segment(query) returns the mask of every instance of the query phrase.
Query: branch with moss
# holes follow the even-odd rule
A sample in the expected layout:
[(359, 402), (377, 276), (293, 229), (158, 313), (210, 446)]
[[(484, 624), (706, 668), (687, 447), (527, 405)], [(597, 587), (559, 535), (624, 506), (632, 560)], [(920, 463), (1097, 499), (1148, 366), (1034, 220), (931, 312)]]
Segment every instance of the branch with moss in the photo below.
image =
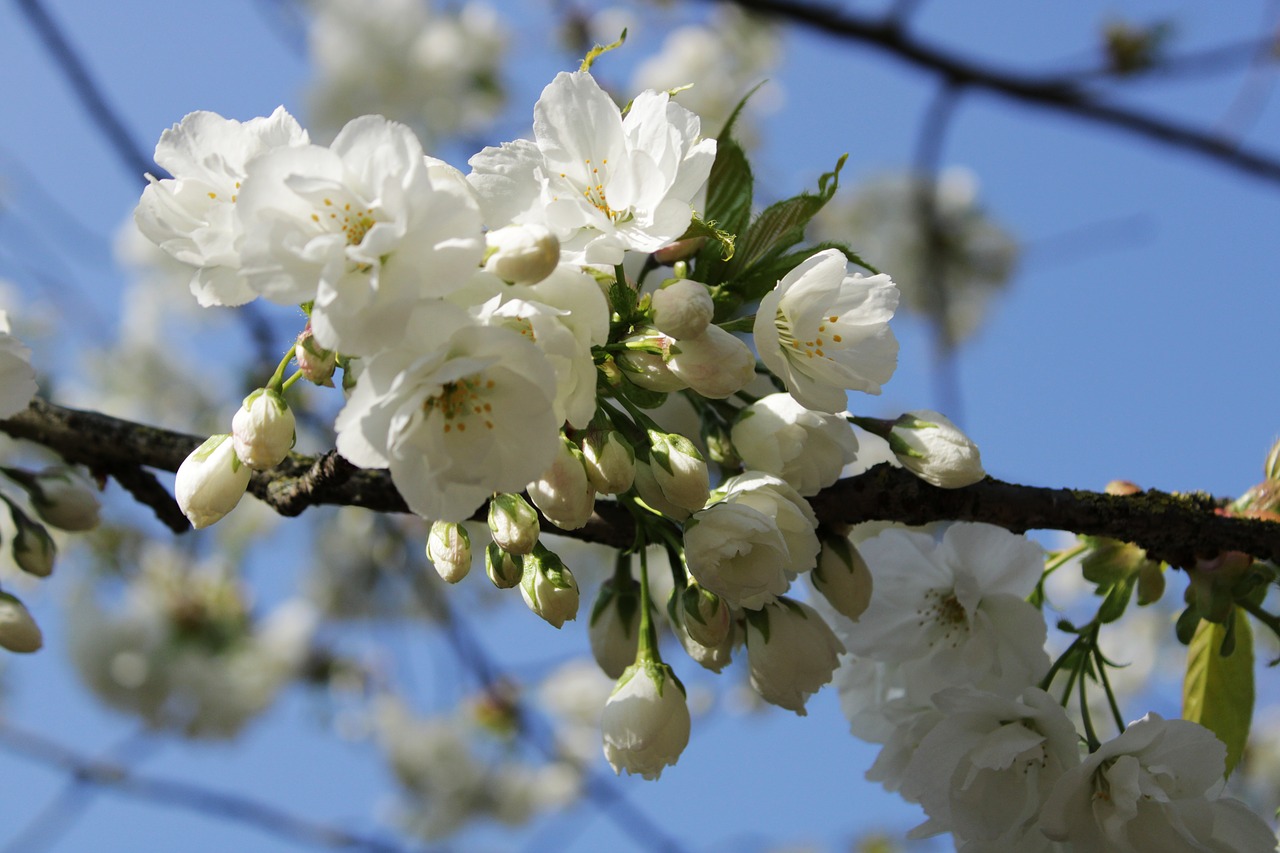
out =
[[(982, 521), (1019, 533), (1032, 529), (1056, 529), (1132, 542), (1147, 550), (1149, 558), (1184, 567), (1231, 550), (1280, 563), (1280, 523), (1224, 514), (1225, 501), (1201, 494), (1178, 495), (1151, 490), (1126, 497), (1076, 489), (1054, 489), (1013, 484), (990, 478), (961, 489), (942, 489), (929, 485), (905, 470), (881, 464), (861, 475), (841, 480), (810, 500), (821, 523), (842, 526), (876, 519), (914, 525), (943, 520)], [(69, 409), (36, 398), (27, 410), (0, 423), (0, 432), (48, 447), (70, 463), (84, 465), (98, 477), (116, 479), (176, 532), (189, 529), (176, 504), (148, 469), (175, 472), (187, 455), (204, 441), (202, 437), (143, 425), (94, 412)], [(408, 512), (386, 470), (359, 469), (331, 451), (317, 457), (294, 453), (278, 468), (254, 474), (249, 491), (283, 515), (296, 516), (312, 505), (356, 506), (380, 512)], [(629, 547), (635, 539), (630, 515), (618, 504), (599, 500), (594, 517), (581, 530), (565, 532), (544, 521), (544, 530), (614, 547)], [(131, 485), (140, 482), (155, 484), (144, 489)]]

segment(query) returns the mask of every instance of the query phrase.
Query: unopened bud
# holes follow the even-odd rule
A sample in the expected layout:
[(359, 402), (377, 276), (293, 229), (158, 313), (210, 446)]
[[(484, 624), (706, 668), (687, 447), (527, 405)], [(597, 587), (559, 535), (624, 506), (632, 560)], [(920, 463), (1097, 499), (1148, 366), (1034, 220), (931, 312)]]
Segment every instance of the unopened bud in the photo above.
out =
[(22, 602), (10, 594), (0, 592), (0, 646), (12, 652), (21, 653), (35, 652), (42, 647), (43, 641), (41, 630)]
[(901, 464), (926, 482), (941, 488), (959, 488), (979, 482), (986, 476), (977, 446), (945, 416), (933, 411), (921, 410), (904, 414), (895, 421), (889, 439), (890, 447)]
[(559, 628), (567, 621), (575, 620), (579, 605), (579, 590), (573, 575), (556, 554), (539, 544), (532, 553), (523, 559), (524, 570), (520, 585), (522, 596), (530, 609), (554, 627)]
[(91, 482), (70, 468), (54, 466), (42, 470), (33, 474), (19, 469), (4, 469), (3, 473), (26, 491), (37, 514), (43, 521), (59, 529), (74, 532), (85, 531), (96, 527), (99, 521), (100, 503), (96, 495), (96, 488)]
[(685, 389), (687, 384), (672, 373), (667, 363), (672, 354), (672, 347), (677, 345), (674, 339), (652, 328), (647, 327), (624, 341), (626, 349), (617, 355), (616, 360), (623, 373), (634, 384), (649, 391), (670, 392)]
[(668, 603), (668, 611), (673, 621), (683, 626), (691, 639), (702, 646), (715, 647), (723, 643), (731, 628), (731, 615), (729, 606), (717, 595), (691, 581), (680, 592), (674, 592)]
[(218, 521), (236, 506), (247, 488), (252, 471), (243, 464), (235, 452), (230, 434), (219, 434), (210, 437), (184, 460), (177, 473), (175, 483), (175, 497), (180, 507), (195, 528), (204, 528)]
[(233, 418), (232, 433), (236, 454), (245, 465), (255, 470), (267, 470), (279, 464), (287, 457), (295, 442), (295, 417), (282, 395), (277, 391), (266, 388), (259, 388), (248, 395)]
[(461, 581), (470, 571), (472, 560), (471, 544), (468, 532), (461, 524), (451, 522), (435, 521), (431, 527), (426, 546), (426, 554), (442, 579), (451, 584)]
[(837, 612), (856, 622), (869, 605), (872, 592), (872, 576), (866, 563), (856, 549), (848, 539), (841, 537), (824, 539), (817, 564), (809, 576), (814, 586), (827, 600)]
[(714, 314), (714, 304), (706, 286), (699, 282), (685, 279), (670, 281), (651, 296), (654, 326), (667, 335), (680, 340), (697, 337), (705, 332)]
[(24, 572), (40, 577), (45, 577), (52, 573), (56, 552), (56, 546), (46, 529), (32, 520), (15, 505), (10, 504), (10, 512), (16, 528), (16, 534), (12, 544), (12, 553), (15, 561)]
[(538, 540), (540, 531), (537, 512), (521, 495), (504, 493), (493, 496), (489, 504), (488, 525), (494, 542), (505, 552), (515, 555), (530, 554)]
[(746, 387), (755, 377), (756, 358), (748, 346), (732, 334), (714, 325), (708, 325), (701, 334), (691, 338), (679, 338), (667, 366), (673, 374), (700, 395), (714, 399), (725, 399)]
[(1123, 480), (1114, 480), (1107, 483), (1105, 490), (1105, 494), (1116, 496), (1129, 496), (1138, 494), (1142, 491), (1140, 487), (1131, 481)]
[(615, 680), (635, 661), (638, 647), (641, 599), (639, 583), (628, 577), (623, 579), (611, 578), (602, 585), (593, 609), (588, 630), (592, 654), (604, 673)]
[(631, 488), (635, 475), (635, 452), (616, 430), (590, 430), (582, 442), (581, 448), (589, 481), (595, 491), (604, 494), (620, 494)]
[(543, 280), (554, 271), (560, 260), (560, 244), (556, 236), (545, 226), (537, 224), (514, 224), (486, 233), (487, 254), (484, 269), (513, 284), (534, 284)]
[(654, 261), (661, 265), (666, 266), (694, 257), (703, 247), (707, 241), (707, 237), (693, 237), (682, 240), (678, 240), (659, 249), (653, 253)]
[(551, 465), (539, 479), (529, 484), (527, 490), (533, 502), (547, 519), (563, 530), (575, 530), (583, 527), (593, 514), (595, 495), (588, 478), (585, 462), (581, 450), (562, 435), (559, 450)]
[(710, 493), (708, 468), (700, 453), (688, 438), (678, 434), (649, 430), (651, 471), (665, 498), (671, 503), (690, 512), (701, 510), (705, 505)]
[(315, 342), (309, 321), (303, 332), (298, 336), (294, 352), (295, 361), (304, 378), (318, 386), (333, 387), (332, 377), (337, 365), (337, 353), (321, 346)]
[(513, 555), (503, 550), (497, 543), (492, 542), (486, 547), (485, 556), (486, 572), (491, 582), (499, 589), (508, 589), (516, 586), (522, 580), (523, 572), (523, 558), (519, 555)]

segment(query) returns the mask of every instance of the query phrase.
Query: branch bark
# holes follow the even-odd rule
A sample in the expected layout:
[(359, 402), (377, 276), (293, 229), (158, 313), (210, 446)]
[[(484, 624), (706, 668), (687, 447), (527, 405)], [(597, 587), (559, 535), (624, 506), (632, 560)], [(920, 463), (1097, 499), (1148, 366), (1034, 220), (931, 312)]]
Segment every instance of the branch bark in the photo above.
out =
[[(879, 520), (915, 525), (936, 521), (955, 520), (986, 522), (1020, 533), (1032, 529), (1057, 529), (1133, 542), (1147, 550), (1149, 556), (1183, 568), (1229, 550), (1280, 563), (1280, 522), (1225, 516), (1222, 502), (1204, 494), (1177, 495), (1151, 490), (1131, 496), (1116, 496), (1084, 490), (1043, 488), (1009, 483), (991, 478), (962, 489), (938, 489), (900, 468), (880, 464), (860, 476), (843, 479), (810, 500), (822, 524), (843, 525)], [(46, 446), (70, 463), (86, 465), (96, 475), (127, 483), (151, 474), (145, 468), (172, 472), (205, 439), (34, 399), (26, 411), (0, 422), (0, 432)], [(356, 506), (380, 512), (409, 511), (386, 470), (358, 469), (332, 451), (317, 457), (294, 453), (274, 470), (254, 473), (249, 491), (283, 515), (296, 516), (312, 505)], [(598, 501), (593, 519), (581, 530), (565, 532), (544, 521), (544, 530), (621, 549), (634, 543), (634, 526), (625, 509), (613, 502)], [(164, 489), (140, 490), (130, 487), (132, 496), (152, 507), (168, 523), (179, 509)]]

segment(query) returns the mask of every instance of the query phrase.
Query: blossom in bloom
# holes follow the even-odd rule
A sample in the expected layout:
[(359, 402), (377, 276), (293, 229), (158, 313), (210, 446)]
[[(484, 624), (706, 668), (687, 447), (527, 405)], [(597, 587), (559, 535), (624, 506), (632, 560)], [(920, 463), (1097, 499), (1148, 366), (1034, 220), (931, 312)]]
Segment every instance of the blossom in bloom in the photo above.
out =
[(898, 344), (888, 324), (898, 304), (898, 290), (887, 275), (847, 275), (847, 260), (840, 250), (830, 249), (817, 253), (794, 268), (760, 302), (753, 329), (757, 352), (767, 367), (782, 380), (793, 397), (806, 408), (833, 413), (844, 409), (848, 389), (878, 394), (896, 368)]
[(949, 831), (957, 838), (957, 849), (1049, 851), (1053, 846), (1039, 830), (1040, 809), (1059, 777), (1080, 762), (1078, 734), (1062, 706), (1042, 689), (1030, 687), (1013, 699), (963, 688), (947, 688), (933, 699), (943, 716), (920, 741), (904, 772), (900, 793), (908, 800), (920, 803), (930, 819), (911, 832), (912, 838)]
[(174, 492), (180, 508), (195, 528), (200, 529), (215, 523), (235, 508), (247, 488), (252, 471), (243, 464), (235, 452), (234, 443), (230, 434), (219, 434), (210, 437), (199, 447), (188, 455), (177, 471)]
[(484, 269), (511, 283), (522, 284), (534, 284), (543, 280), (555, 270), (560, 260), (560, 244), (555, 235), (544, 225), (533, 223), (525, 225), (509, 225), (486, 233), (486, 254)]
[(790, 581), (786, 567), (791, 563), (787, 544), (773, 519), (760, 510), (745, 503), (720, 501), (695, 514), (684, 527), (684, 542), (688, 568), (700, 585), (723, 598), (732, 606), (759, 609), (789, 589)]
[(659, 778), (664, 768), (675, 764), (688, 743), (691, 731), (691, 719), (684, 688), (669, 666), (647, 656), (643, 656), (624, 671), (605, 705), (600, 722), (606, 758), (618, 775), (624, 769), (630, 774), (638, 774), (650, 780)]
[(0, 647), (16, 653), (30, 653), (39, 650), (43, 644), (42, 632), (23, 603), (15, 597), (7, 593), (0, 592)]
[(590, 484), (582, 452), (577, 446), (561, 435), (558, 449), (551, 463), (541, 476), (528, 484), (527, 489), (530, 498), (546, 518), (563, 530), (575, 530), (583, 527), (592, 516), (594, 509), (595, 494)]
[(237, 204), (249, 161), (276, 148), (303, 146), (309, 143), (307, 132), (280, 106), (268, 117), (259, 117), (243, 123), (206, 111), (189, 113), (180, 123), (163, 132), (155, 150), (154, 161), (174, 177), (156, 181), (153, 177), (143, 193), (133, 216), (140, 231), (173, 258), (194, 268), (190, 286), (201, 305), (236, 306), (250, 301), (258, 295), (241, 276), (240, 242), (245, 232), (237, 213)]
[(705, 182), (715, 155), (715, 139), (701, 139), (699, 118), (671, 100), (666, 93), (646, 91), (634, 98), (626, 117), (587, 72), (560, 73), (543, 91), (534, 111), (534, 141), (522, 140), (484, 149), (469, 160), (473, 170), (469, 178), (479, 198), (486, 223), (493, 225), (537, 223), (546, 225), (559, 237), (566, 262), (609, 266), (621, 263), (625, 249), (651, 253), (682, 235), (692, 219), (691, 200)]
[(766, 701), (805, 716), (806, 699), (832, 679), (842, 647), (825, 620), (811, 606), (789, 599), (782, 598), (746, 615), (746, 640), (751, 684)]
[(677, 339), (694, 338), (704, 333), (714, 314), (714, 305), (707, 285), (688, 279), (679, 279), (670, 282), (652, 294), (653, 325), (665, 334)]
[(871, 604), (845, 636), (850, 653), (896, 664), (918, 663), (911, 676), (919, 679), (925, 694), (951, 685), (969, 684), (995, 692), (1016, 693), (1038, 681), (1048, 669), (1048, 657), (1043, 648), (1047, 631), (1040, 612), (1026, 601), (1043, 571), (1043, 550), (1034, 542), (993, 525), (959, 522), (922, 531), (888, 528), (856, 546), (876, 579)]
[(593, 657), (607, 676), (616, 679), (636, 660), (639, 637), (640, 609), (641, 604), (639, 583), (630, 577), (622, 578), (612, 577), (602, 585), (591, 615), (588, 632)]
[(458, 523), (438, 521), (431, 525), (426, 546), (426, 555), (442, 579), (449, 583), (458, 583), (471, 571), (472, 555), (470, 537), (465, 527)]
[(926, 482), (941, 488), (958, 488), (974, 484), (985, 478), (986, 473), (982, 465), (979, 449), (955, 424), (939, 413), (927, 410), (918, 410), (901, 415), (893, 424), (889, 438), (890, 445), (901, 464)]
[(787, 559), (783, 568), (791, 578), (814, 567), (820, 548), (816, 532), (818, 521), (808, 501), (782, 480), (764, 472), (748, 471), (725, 480), (717, 490), (717, 495), (723, 494), (724, 501), (753, 507), (771, 519), (781, 533), (787, 548)]
[(248, 395), (232, 420), (232, 434), (236, 454), (245, 465), (255, 470), (264, 470), (272, 468), (281, 463), (287, 456), (295, 442), (295, 416), (282, 395), (277, 391), (265, 388), (259, 388)]
[(386, 467), (411, 510), (425, 518), (462, 522), (494, 492), (519, 492), (552, 463), (560, 439), (549, 396), (554, 393), (554, 371), (537, 347), (515, 332), (499, 327), (475, 325), (463, 310), (442, 302), (416, 310), (409, 320), (407, 341), (415, 342), (426, 351), (408, 345), (384, 351), (370, 358), (336, 423), (338, 452), (356, 465), (373, 468)]
[(1185, 720), (1168, 720), (1150, 712), (1068, 770), (1057, 780), (1040, 813), (1042, 833), (1052, 840), (1070, 843), (1075, 850), (1122, 850), (1137, 853), (1161, 853), (1172, 850), (1208, 850), (1226, 853), (1259, 853), (1276, 850), (1276, 837), (1266, 823), (1238, 800), (1222, 796), (1226, 746), (1204, 727)]
[(565, 621), (575, 620), (579, 606), (579, 589), (572, 573), (555, 554), (539, 544), (532, 553), (522, 558), (523, 574), (520, 583), (521, 592), (527, 606), (534, 612), (556, 628), (562, 627)]
[(667, 363), (672, 374), (691, 389), (702, 396), (715, 399), (724, 399), (745, 388), (755, 377), (756, 358), (748, 346), (734, 335), (715, 325), (708, 325), (700, 335), (677, 340)]
[(34, 370), (30, 363), (30, 350), (11, 334), (7, 313), (0, 310), (0, 417), (9, 417), (27, 408), (32, 398), (38, 390)]
[(414, 304), (422, 300), (443, 297), (464, 284), (482, 259), (483, 243), (478, 210), (459, 172), (446, 164), (426, 157), (410, 129), (377, 116), (364, 116), (347, 124), (329, 147), (310, 145), (276, 149), (250, 161), (236, 207), (245, 232), (241, 244), (241, 271), (251, 288), (270, 300), (285, 304), (313, 303), (311, 322), (316, 341), (323, 347), (355, 355), (369, 355), (399, 342)]
[(735, 450), (747, 468), (772, 474), (784, 480), (804, 496), (812, 496), (837, 481), (843, 468), (857, 458), (859, 444), (851, 425), (840, 416), (810, 410), (785, 393), (776, 393), (763, 397), (744, 409), (732, 427), (731, 438)]

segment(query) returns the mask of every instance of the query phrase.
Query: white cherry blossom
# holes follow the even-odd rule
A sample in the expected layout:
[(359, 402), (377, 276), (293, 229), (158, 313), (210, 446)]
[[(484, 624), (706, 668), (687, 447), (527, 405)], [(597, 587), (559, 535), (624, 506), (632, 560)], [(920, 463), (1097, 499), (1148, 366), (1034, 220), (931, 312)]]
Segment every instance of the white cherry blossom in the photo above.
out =
[(371, 357), (336, 423), (338, 452), (358, 466), (390, 468), (392, 479), (412, 510), (427, 519), (462, 522), (494, 492), (519, 492), (548, 467), (559, 442), (558, 425), (552, 413), (554, 371), (539, 349), (522, 336), (505, 328), (475, 325), (463, 310), (442, 302), (421, 308), (407, 321), (408, 341), (418, 342), (426, 351), (404, 346)]
[(898, 290), (887, 275), (847, 275), (847, 260), (840, 250), (830, 249), (817, 253), (794, 268), (761, 300), (754, 324), (755, 347), (765, 365), (782, 380), (793, 397), (807, 408), (834, 413), (846, 407), (846, 390), (857, 390), (877, 395), (896, 369), (898, 344), (888, 324), (898, 304)]
[(843, 468), (857, 458), (858, 440), (851, 426), (843, 417), (810, 410), (785, 393), (775, 393), (764, 397), (744, 409), (732, 427), (731, 438), (735, 449), (747, 468), (766, 472), (782, 478), (802, 495), (812, 496), (837, 481)]
[(588, 72), (560, 73), (544, 90), (534, 110), (534, 141), (521, 140), (486, 149), (471, 158), (470, 179), (477, 192), (487, 225), (533, 224), (546, 224), (561, 241), (563, 258), (572, 263), (611, 265), (621, 263), (625, 249), (651, 253), (677, 238), (687, 229), (692, 217), (691, 200), (705, 182), (715, 155), (715, 139), (701, 139), (699, 118), (660, 92), (646, 91), (635, 97), (625, 118)]

